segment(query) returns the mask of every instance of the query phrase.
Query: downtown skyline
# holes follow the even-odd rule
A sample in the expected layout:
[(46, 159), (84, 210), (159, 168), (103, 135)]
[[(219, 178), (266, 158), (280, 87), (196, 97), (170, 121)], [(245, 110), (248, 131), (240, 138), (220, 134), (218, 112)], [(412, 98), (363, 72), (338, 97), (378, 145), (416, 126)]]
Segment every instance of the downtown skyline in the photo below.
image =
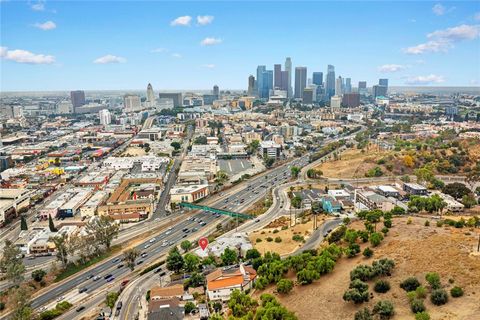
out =
[(334, 65), (336, 74), (352, 78), (353, 85), (365, 79), (369, 87), (380, 78), (388, 78), (391, 86), (477, 86), (480, 81), (480, 4), (473, 2), (425, 2), (408, 4), (371, 2), (302, 2), (295, 4), (288, 2), (271, 3), (267, 2), (194, 2), (184, 6), (169, 2), (123, 2), (117, 3), (95, 2), (94, 11), (91, 4), (72, 2), (2, 2), (1, 21), (2, 28), (1, 47), (1, 91), (40, 91), (81, 89), (92, 90), (141, 89), (150, 81), (156, 90), (183, 89), (210, 89), (215, 83), (222, 89), (247, 89), (249, 75), (254, 74), (257, 65), (265, 65), (267, 70), (272, 70), (275, 64), (283, 64), (286, 56), (291, 57), (293, 70), (301, 65), (307, 67), (307, 78), (311, 78), (313, 71), (327, 73), (327, 65)]

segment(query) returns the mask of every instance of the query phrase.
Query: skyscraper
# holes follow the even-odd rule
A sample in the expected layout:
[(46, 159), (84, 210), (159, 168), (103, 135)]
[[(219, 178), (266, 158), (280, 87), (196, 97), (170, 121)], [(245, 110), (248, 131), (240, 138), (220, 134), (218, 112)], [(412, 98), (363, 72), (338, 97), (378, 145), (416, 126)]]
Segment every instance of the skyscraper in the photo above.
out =
[(323, 83), (323, 72), (313, 72), (312, 76), (313, 80), (313, 84), (318, 85), (316, 86), (321, 86)]
[(327, 100), (331, 98), (335, 93), (335, 69), (333, 65), (328, 65), (327, 70), (326, 84), (325, 89), (325, 93)]
[(374, 97), (375, 98), (381, 96), (387, 96), (387, 87), (383, 85), (374, 85), (372, 88), (372, 94)]
[(386, 96), (388, 92), (388, 79), (379, 79), (379, 84), (380, 86), (384, 86), (385, 88), (385, 92), (384, 96)]
[(368, 93), (367, 90), (367, 82), (365, 81), (359, 81), (358, 86), (358, 93), (361, 95), (366, 95)]
[(262, 79), (261, 98), (268, 99), (270, 95), (270, 91), (274, 89), (273, 82), (273, 71), (271, 70), (265, 70), (262, 74)]
[(345, 92), (343, 93), (350, 93), (352, 92), (351, 79), (352, 78), (346, 78), (345, 81)]
[(252, 96), (256, 94), (255, 91), (255, 77), (252, 75), (251, 74), (248, 78), (248, 88), (247, 92), (249, 96)]
[(260, 66), (257, 66), (257, 72), (256, 70), (257, 75), (256, 80), (257, 78), (257, 87), (258, 95), (261, 99), (262, 97), (262, 89), (264, 85), (263, 73), (266, 71), (266, 66), (262, 65), (258, 65)]
[(99, 117), (101, 126), (102, 125), (109, 125), (111, 122), (111, 114), (109, 110), (107, 109), (103, 109), (99, 111)]
[(76, 108), (85, 105), (86, 101), (85, 100), (85, 95), (84, 91), (80, 90), (76, 90), (78, 91), (71, 91), (70, 94), (72, 104), (73, 108), (73, 113), (76, 113)]
[(146, 101), (148, 106), (150, 107), (155, 105), (155, 100), (156, 102), (155, 96), (152, 85), (149, 83), (147, 86), (147, 97)]
[(214, 85), (213, 88), (213, 94), (216, 98), (217, 100), (219, 96), (219, 87), (216, 85)]
[(141, 109), (141, 100), (139, 96), (137, 95), (130, 94), (126, 94), (124, 97), (124, 111), (127, 112), (133, 112)]
[(282, 68), (281, 64), (275, 64), (274, 67), (274, 88), (276, 89), (281, 87), (281, 76)]
[(307, 68), (305, 67), (296, 67), (295, 70), (295, 90), (294, 97), (300, 99), (302, 98), (303, 94), (303, 90), (304, 90), (306, 86), (307, 74)]
[(337, 96), (341, 96), (343, 92), (342, 88), (343, 86), (343, 80), (341, 76), (340, 76), (336, 79), (335, 84), (335, 95)]
[(292, 65), (291, 58), (289, 57), (287, 57), (285, 63), (285, 71), (289, 72), (288, 73), (287, 88), (288, 95), (286, 96), (289, 98), (291, 98), (293, 93), (292, 86), (292, 79), (291, 81), (292, 75)]
[(287, 97), (288, 95), (288, 86), (289, 72), (287, 71), (281, 71), (281, 82), (280, 89), (287, 92)]

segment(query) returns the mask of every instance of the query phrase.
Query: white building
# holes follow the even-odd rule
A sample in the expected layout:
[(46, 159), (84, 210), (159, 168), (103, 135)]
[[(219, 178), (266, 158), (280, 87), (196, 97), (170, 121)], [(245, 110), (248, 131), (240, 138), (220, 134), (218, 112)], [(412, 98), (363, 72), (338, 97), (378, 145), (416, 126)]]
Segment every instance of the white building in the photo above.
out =
[(276, 159), (280, 157), (281, 153), (281, 145), (276, 143), (272, 141), (261, 141), (260, 146), (263, 156)]
[(102, 109), (104, 110), (100, 110), (99, 113), (100, 124), (105, 126), (111, 124), (111, 114), (109, 110), (107, 109)]
[(337, 95), (331, 97), (330, 106), (332, 108), (339, 108), (341, 107), (342, 97)]
[(72, 112), (73, 108), (73, 106), (71, 102), (69, 101), (61, 101), (57, 106), (57, 112), (60, 114), (68, 114)]
[(124, 96), (124, 111), (127, 112), (132, 112), (136, 111), (141, 110), (141, 100), (139, 96), (137, 95), (130, 95), (128, 94)]

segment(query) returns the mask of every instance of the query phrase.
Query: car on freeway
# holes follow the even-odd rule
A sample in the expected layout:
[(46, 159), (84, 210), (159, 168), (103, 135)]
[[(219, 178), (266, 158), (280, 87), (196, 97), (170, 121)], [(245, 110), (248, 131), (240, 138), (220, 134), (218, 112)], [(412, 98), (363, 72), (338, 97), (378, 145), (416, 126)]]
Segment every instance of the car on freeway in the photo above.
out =
[(164, 247), (168, 245), (168, 242), (167, 241), (163, 241), (162, 245), (160, 246)]
[(58, 297), (56, 301), (59, 302), (63, 301), (65, 299), (64, 296), (59, 296), (61, 297)]
[(78, 306), (80, 307), (76, 308), (76, 312), (78, 313), (84, 310), (85, 308), (85, 306)]
[(124, 265), (123, 264), (119, 264), (118, 266), (117, 264), (117, 269), (119, 269), (123, 267)]
[(160, 267), (156, 269), (155, 268), (154, 273), (158, 273), (162, 271), (162, 268)]
[(163, 272), (160, 272), (159, 276), (162, 277), (166, 275), (166, 271), (161, 271)]
[(100, 279), (100, 277), (98, 276), (94, 276), (93, 279), (93, 281), (96, 281)]
[(110, 278), (114, 276), (111, 274), (109, 274), (105, 276), (104, 277), (105, 280)]
[(189, 229), (187, 228), (185, 228), (181, 230), (185, 233), (188, 232)]
[(171, 230), (169, 230), (165, 232), (165, 235), (167, 235), (171, 234)]
[(192, 232), (194, 232), (198, 231), (198, 228), (192, 228)]
[(107, 279), (106, 278), (106, 282), (110, 282), (116, 279), (114, 278), (116, 277), (111, 276), (113, 277), (111, 277)]
[(112, 263), (116, 263), (120, 261), (120, 258), (116, 258), (112, 260)]
[(150, 246), (150, 244), (146, 244), (144, 247), (144, 249), (148, 249)]
[(189, 235), (185, 234), (181, 237), (184, 238), (185, 238)]
[(155, 236), (154, 238), (150, 239), (149, 241), (150, 243), (154, 243), (156, 240)]
[(204, 226), (208, 223), (205, 222), (200, 223), (201, 226)]
[(89, 275), (85, 278), (88, 280), (94, 278), (94, 275), (92, 274)]
[(78, 291), (79, 294), (86, 292), (88, 289), (85, 287), (81, 287), (83, 288), (79, 288)]
[(143, 258), (147, 257), (149, 255), (145, 252), (143, 252), (140, 256)]
[(116, 309), (119, 310), (121, 309), (123, 305), (122, 301), (119, 301), (117, 305)]
[(256, 223), (260, 222), (260, 219), (256, 219), (255, 222)]

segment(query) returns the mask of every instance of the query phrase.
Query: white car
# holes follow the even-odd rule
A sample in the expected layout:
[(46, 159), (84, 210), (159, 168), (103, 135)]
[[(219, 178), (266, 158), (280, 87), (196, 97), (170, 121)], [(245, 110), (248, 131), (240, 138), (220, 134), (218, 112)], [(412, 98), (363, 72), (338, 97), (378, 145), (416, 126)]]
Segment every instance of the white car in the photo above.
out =
[(153, 243), (156, 241), (156, 238), (151, 238), (153, 239), (149, 239), (151, 240), (148, 242)]
[(148, 249), (150, 246), (150, 244), (146, 244), (144, 247), (144, 249)]

